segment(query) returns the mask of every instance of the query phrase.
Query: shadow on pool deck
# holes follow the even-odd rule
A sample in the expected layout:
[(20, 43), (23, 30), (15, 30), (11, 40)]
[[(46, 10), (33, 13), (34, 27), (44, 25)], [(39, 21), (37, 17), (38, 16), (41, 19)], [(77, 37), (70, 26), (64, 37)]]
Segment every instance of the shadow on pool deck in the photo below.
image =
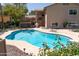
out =
[[(32, 56), (32, 54), (26, 53), (15, 46), (10, 45), (6, 45), (6, 48), (7, 56)], [(24, 50), (25, 50), (25, 49), (24, 48)]]

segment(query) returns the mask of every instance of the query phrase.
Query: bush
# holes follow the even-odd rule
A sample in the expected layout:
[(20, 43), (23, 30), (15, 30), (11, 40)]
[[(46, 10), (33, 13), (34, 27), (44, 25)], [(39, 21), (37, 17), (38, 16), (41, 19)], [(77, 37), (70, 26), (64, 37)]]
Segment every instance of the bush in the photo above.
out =
[(79, 32), (79, 29), (74, 29), (71, 31), (78, 32)]
[(64, 21), (63, 26), (65, 29), (67, 27), (68, 23), (68, 21)]
[[(56, 49), (47, 49), (43, 48), (40, 52), (43, 52), (39, 54), (39, 55), (43, 56), (47, 55), (48, 56), (72, 56), (79, 55), (79, 43), (77, 42), (71, 42), (71, 43), (67, 45), (67, 47), (62, 48), (58, 49), (54, 48)], [(45, 50), (45, 51), (44, 52), (44, 50)], [(45, 54), (44, 55), (44, 53), (45, 53)]]
[(19, 26), (20, 21), (16, 21), (15, 24), (17, 26)]
[(12, 22), (12, 24), (16, 26), (17, 28), (19, 26), (20, 20), (18, 19), (14, 19)]

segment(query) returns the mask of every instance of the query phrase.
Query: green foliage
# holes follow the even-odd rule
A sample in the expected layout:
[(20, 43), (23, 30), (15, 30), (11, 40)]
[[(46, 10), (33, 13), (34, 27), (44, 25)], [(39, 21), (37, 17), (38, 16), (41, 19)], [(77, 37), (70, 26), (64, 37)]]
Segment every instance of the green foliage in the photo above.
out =
[(25, 5), (18, 3), (16, 4), (5, 4), (4, 8), (3, 6), (3, 11), (5, 15), (7, 15), (11, 16), (11, 17), (17, 27), (18, 22), (19, 23), (18, 19), (20, 19), (24, 16), (25, 16), (28, 11), (26, 7), (25, 6)]
[(64, 21), (63, 25), (64, 29), (67, 25), (68, 23), (68, 21)]
[[(3, 7), (4, 13), (5, 15), (9, 15), (12, 16), (12, 17), (17, 19), (18, 18), (19, 18), (27, 13), (28, 10), (27, 9), (25, 6), (21, 5), (18, 7), (13, 4), (14, 5), (8, 4), (7, 4)], [(17, 3), (17, 5), (18, 5), (18, 4)]]
[[(75, 55), (79, 55), (79, 43), (78, 42), (71, 42), (70, 44), (67, 45), (67, 47), (61, 48), (60, 49), (46, 49), (44, 52), (46, 52), (46, 54), (45, 55), (47, 55), (47, 56), (75, 56)], [(42, 55), (41, 52), (40, 55)], [(48, 50), (47, 52), (46, 50)], [(42, 52), (42, 53), (44, 53)], [(44, 55), (44, 54), (43, 55)]]
[(79, 29), (72, 29), (72, 31), (77, 32), (79, 32)]
[(46, 51), (48, 51), (50, 49), (46, 42), (43, 42), (42, 46), (43, 44), (43, 50), (42, 48), (40, 52), (39, 52), (41, 56), (45, 56), (47, 54)]
[(42, 42), (44, 43), (42, 44), (44, 49), (49, 49), (49, 47), (46, 42)]
[(35, 15), (35, 11), (32, 11), (28, 14), (31, 15)]
[(13, 5), (7, 4), (3, 7), (3, 9), (4, 15), (8, 15), (13, 16), (13, 15), (15, 11), (15, 7)]
[(14, 23), (16, 26), (19, 26), (20, 20), (15, 20)]

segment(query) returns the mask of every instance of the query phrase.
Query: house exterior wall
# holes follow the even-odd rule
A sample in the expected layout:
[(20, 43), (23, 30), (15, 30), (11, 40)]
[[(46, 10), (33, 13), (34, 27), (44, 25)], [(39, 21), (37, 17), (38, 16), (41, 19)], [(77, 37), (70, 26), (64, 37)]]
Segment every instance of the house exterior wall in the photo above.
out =
[[(63, 3), (56, 3), (58, 4), (54, 4), (50, 6), (48, 6), (45, 10), (46, 15), (47, 13), (47, 18), (46, 16), (47, 20), (45, 18), (45, 22), (47, 22), (47, 26), (46, 24), (47, 28), (52, 28), (52, 23), (58, 23), (58, 27), (61, 28), (64, 26), (62, 25), (64, 21), (66, 21), (74, 23), (79, 23), (79, 4), (71, 4), (73, 3), (66, 5), (61, 4)], [(69, 10), (71, 10), (72, 9), (76, 9), (77, 11), (77, 15), (69, 15)]]
[(45, 26), (45, 20), (44, 11), (42, 10), (35, 10), (36, 18), (36, 22), (40, 23), (39, 24), (39, 26)]

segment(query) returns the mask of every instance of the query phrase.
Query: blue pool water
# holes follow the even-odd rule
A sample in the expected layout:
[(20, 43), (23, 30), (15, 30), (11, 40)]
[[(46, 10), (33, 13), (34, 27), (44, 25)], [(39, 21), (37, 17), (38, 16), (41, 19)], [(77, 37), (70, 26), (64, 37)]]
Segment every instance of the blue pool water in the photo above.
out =
[[(35, 46), (42, 48), (43, 47), (43, 43), (46, 43), (50, 48), (54, 48), (58, 43), (59, 39), (61, 43), (65, 46), (69, 43), (70, 38), (62, 35), (52, 34), (44, 33), (39, 31), (33, 30), (19, 30), (14, 32), (13, 32), (6, 37), (7, 40), (21, 40), (29, 43)], [(61, 47), (61, 45), (58, 46)]]

